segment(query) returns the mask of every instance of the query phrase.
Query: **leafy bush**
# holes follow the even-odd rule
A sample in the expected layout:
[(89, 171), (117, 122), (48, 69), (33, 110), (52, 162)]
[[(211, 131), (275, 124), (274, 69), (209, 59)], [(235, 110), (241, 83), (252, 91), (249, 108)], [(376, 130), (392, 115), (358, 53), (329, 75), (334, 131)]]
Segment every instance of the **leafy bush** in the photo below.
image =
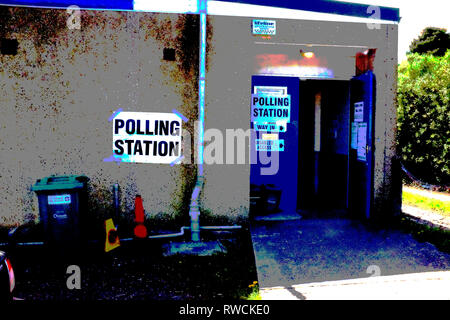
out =
[(445, 185), (450, 185), (450, 109), (449, 105), (450, 97), (450, 49), (443, 57), (415, 54), (408, 55), (408, 59), (400, 64), (398, 82), (398, 133), (397, 140), (402, 161), (407, 168), (420, 179), (430, 183)]

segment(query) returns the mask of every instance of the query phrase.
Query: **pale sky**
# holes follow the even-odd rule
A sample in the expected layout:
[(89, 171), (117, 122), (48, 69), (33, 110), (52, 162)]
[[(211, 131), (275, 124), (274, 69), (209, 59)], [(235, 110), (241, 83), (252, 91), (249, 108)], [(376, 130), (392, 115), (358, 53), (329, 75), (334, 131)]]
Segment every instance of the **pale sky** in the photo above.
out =
[[(418, 37), (422, 30), (428, 26), (444, 28), (450, 31), (450, 0), (343, 0), (341, 1), (398, 8), (399, 8), (401, 19), (399, 27), (398, 60), (400, 62), (406, 58), (406, 53), (412, 40)], [(273, 16), (277, 18), (290, 18), (320, 20), (327, 15), (301, 11), (296, 11), (284, 9), (278, 9), (275, 11), (271, 8), (216, 1), (208, 1), (208, 11), (212, 14), (251, 16), (262, 14), (264, 16)], [(135, 10), (142, 10), (170, 12), (177, 12), (196, 11), (197, 0), (134, 0)], [(340, 21), (345, 21), (349, 19), (344, 16), (331, 15), (330, 20)], [(351, 18), (356, 22), (359, 18)], [(296, 0), (299, 1), (310, 1), (308, 0)]]

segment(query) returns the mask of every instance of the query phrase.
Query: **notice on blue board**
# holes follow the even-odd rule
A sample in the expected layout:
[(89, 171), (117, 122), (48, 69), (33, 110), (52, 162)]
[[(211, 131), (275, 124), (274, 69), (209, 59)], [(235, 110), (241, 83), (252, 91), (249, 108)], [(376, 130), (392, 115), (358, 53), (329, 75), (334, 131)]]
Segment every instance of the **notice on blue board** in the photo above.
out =
[(275, 140), (255, 139), (256, 143), (256, 151), (284, 151), (284, 141), (283, 139)]
[(287, 126), (287, 122), (285, 121), (277, 121), (272, 123), (266, 122), (255, 122), (253, 123), (255, 131), (282, 132), (286, 132)]

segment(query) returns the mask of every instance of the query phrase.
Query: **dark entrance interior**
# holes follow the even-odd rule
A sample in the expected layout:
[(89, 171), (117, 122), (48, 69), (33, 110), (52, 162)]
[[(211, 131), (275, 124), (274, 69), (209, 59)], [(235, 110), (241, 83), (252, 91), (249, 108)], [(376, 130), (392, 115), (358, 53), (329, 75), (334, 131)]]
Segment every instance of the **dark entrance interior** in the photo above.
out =
[(328, 80), (301, 80), (300, 84), (299, 119), (299, 143), (298, 194), (298, 208), (302, 211), (335, 211), (344, 212), (348, 207), (348, 182), (349, 164), (348, 160), (349, 148), (350, 100), (350, 81)]

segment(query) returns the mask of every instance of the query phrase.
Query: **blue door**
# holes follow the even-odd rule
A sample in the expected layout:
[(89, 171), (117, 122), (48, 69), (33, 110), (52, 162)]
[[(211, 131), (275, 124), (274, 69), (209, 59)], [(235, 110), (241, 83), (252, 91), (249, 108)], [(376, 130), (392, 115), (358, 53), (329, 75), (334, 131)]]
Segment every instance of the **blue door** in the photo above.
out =
[[(299, 91), (299, 78), (295, 77), (263, 76), (252, 76), (252, 91), (250, 95), (267, 93), (268, 96), (273, 97), (277, 95), (290, 96), (290, 121), (284, 124), (281, 121), (274, 130), (266, 130), (264, 126), (262, 131), (255, 127), (255, 122), (251, 121), (251, 128), (255, 130), (250, 140), (251, 160), (251, 164), (250, 183), (257, 186), (266, 185), (272, 185), (276, 188), (281, 190), (281, 199), (279, 203), (279, 208), (283, 211), (296, 211), (297, 207), (298, 160), (298, 125)], [(268, 138), (278, 142), (278, 151), (258, 151), (256, 145)]]
[(358, 217), (370, 218), (371, 214), (373, 198), (373, 136), (374, 130), (373, 125), (374, 121), (375, 97), (375, 76), (371, 70), (350, 80), (350, 128), (351, 132), (350, 137), (349, 164), (349, 191), (348, 206), (351, 214)]

